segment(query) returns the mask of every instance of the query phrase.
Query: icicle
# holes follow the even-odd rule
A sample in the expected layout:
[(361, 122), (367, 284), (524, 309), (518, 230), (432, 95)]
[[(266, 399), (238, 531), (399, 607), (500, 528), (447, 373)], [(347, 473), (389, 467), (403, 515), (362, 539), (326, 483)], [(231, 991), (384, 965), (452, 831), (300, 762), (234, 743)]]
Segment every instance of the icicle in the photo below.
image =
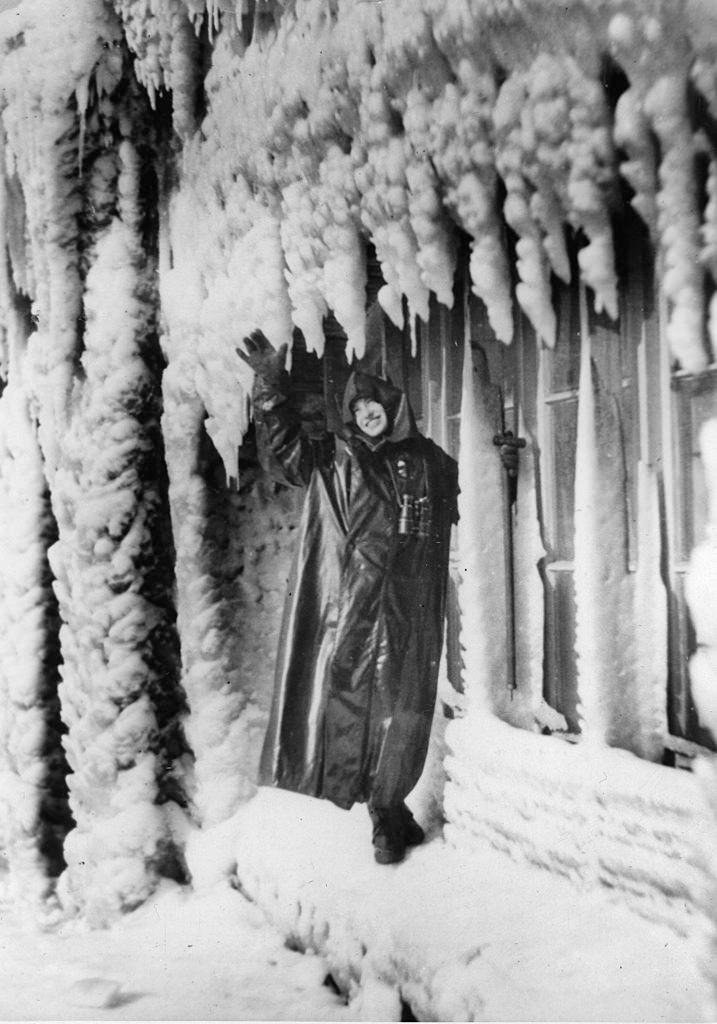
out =
[[(158, 736), (177, 727), (171, 720), (173, 661), (168, 595), (158, 567), (161, 556), (156, 544), (164, 528), (156, 481), (143, 477), (135, 457), (155, 444), (155, 398), (150, 372), (141, 355), (148, 317), (146, 293), (137, 262), (138, 242), (130, 227), (116, 219), (97, 242), (95, 260), (87, 276), (84, 377), (65, 436), (57, 490), (60, 540), (51, 553), (64, 629), (61, 699), (67, 725), (66, 750), (72, 773), (70, 804), (76, 825), (65, 842), (66, 869), (60, 889), (67, 901), (83, 907), (91, 922), (106, 923), (122, 910), (140, 903), (156, 886), (158, 865), (168, 847), (167, 822), (159, 800), (162, 757)], [(155, 706), (149, 695), (160, 687), (163, 700)]]
[[(228, 475), (236, 477), (236, 448), (248, 423), (247, 396), (251, 386), (251, 376), (232, 350), (244, 334), (258, 325), (278, 343), (291, 335), (290, 309), (281, 273), (278, 227), (263, 207), (253, 205), (239, 180), (227, 199), (228, 218), (220, 219), (218, 209), (186, 186), (174, 199), (168, 216), (162, 223), (161, 286), (167, 334), (164, 347), (169, 362), (162, 378), (163, 400), (162, 432), (165, 440), (176, 551), (177, 609), (181, 647), (182, 683), (189, 707), (185, 730), (194, 755), (187, 783), (195, 819), (206, 829), (229, 818), (254, 791), (258, 744), (266, 718), (256, 699), (257, 676), (266, 671), (266, 656), (259, 630), (236, 645), (236, 616), (268, 614), (268, 596), (259, 609), (249, 583), (251, 568), (266, 540), (266, 515), (258, 515), (255, 535), (249, 534), (251, 518), (245, 510), (259, 499), (245, 490), (242, 499), (243, 546), (214, 539), (211, 531), (224, 521), (217, 491), (210, 489), (199, 460), (204, 430), (211, 430)], [(247, 239), (233, 235), (225, 294), (204, 293), (205, 281), (218, 290), (226, 286), (220, 274), (207, 280), (208, 262), (196, 255), (213, 252), (217, 224), (231, 220), (235, 229), (244, 214), (257, 230), (247, 229)], [(286, 562), (273, 563), (269, 550), (262, 566), (274, 582), (286, 578)], [(202, 303), (222, 330), (215, 331), (208, 316), (202, 329)], [(260, 262), (270, 254), (277, 258), (277, 267)], [(228, 578), (239, 582), (234, 592), (227, 587)], [(274, 622), (269, 615), (267, 632), (273, 636)]]
[(602, 500), (597, 453), (596, 414), (590, 332), (583, 329), (581, 336), (575, 493), (575, 568), (574, 572), (576, 609), (575, 642), (578, 676), (579, 713), (581, 729), (587, 742), (601, 744), (605, 742), (607, 728), (606, 713), (601, 694), (603, 662), (601, 644), (614, 642), (611, 634), (602, 635), (602, 622), (598, 610), (604, 607), (600, 558), (600, 539), (597, 528), (598, 505)]
[(499, 94), (494, 113), (496, 136), (496, 165), (506, 187), (504, 213), (506, 220), (519, 236), (516, 246), (517, 266), (519, 281), (515, 291), (518, 301), (543, 341), (551, 347), (555, 344), (556, 320), (552, 304), (549, 263), (546, 258), (539, 230), (530, 213), (532, 189), (523, 172), (523, 152), (530, 134), (526, 129), (523, 119), (527, 98), (525, 77), (514, 73), (503, 85)]
[(489, 384), (487, 374), (474, 371), (470, 341), (466, 340), (464, 348), (460, 434), (459, 477), (461, 481), (457, 543), (460, 580), (458, 595), (461, 612), (461, 644), (463, 651), (463, 680), (469, 710), (481, 715), (504, 702), (507, 693), (505, 616), (500, 611), (508, 597), (504, 561), (496, 551), (496, 537), (504, 537), (503, 486), (503, 470), (492, 441), (498, 413), (496, 394)]
[(218, 0), (206, 0), (206, 6), (208, 17), (208, 30), (210, 43), (214, 37), (214, 33), (218, 31), (220, 22), (220, 12)]
[[(525, 235), (516, 242), (516, 264), (520, 280), (516, 287), (516, 298), (541, 339), (549, 347), (554, 347), (556, 338), (557, 321), (552, 303), (549, 268), (536, 231), (532, 237)], [(512, 221), (510, 215), (511, 206), (507, 204), (506, 218), (511, 226), (522, 223), (520, 220)]]
[(564, 237), (564, 220), (569, 211), (568, 204), (560, 201), (570, 169), (570, 144), (572, 111), (567, 86), (569, 67), (566, 60), (547, 54), (539, 54), (526, 74), (526, 104), (518, 113), (521, 129), (515, 140), (522, 146), (522, 171), (536, 190), (530, 197), (530, 213), (544, 233), (542, 244), (553, 271), (562, 280), (569, 283), (571, 275)]
[[(162, 277), (163, 299), (166, 315), (193, 335), (192, 360), (188, 371), (207, 411), (207, 428), (220, 451), (228, 477), (236, 478), (236, 453), (248, 425), (246, 395), (252, 384), (234, 350), (243, 337), (259, 327), (278, 348), (283, 343), (292, 344), (292, 320), (278, 215), (253, 199), (245, 181), (238, 177), (227, 194), (224, 212), (216, 208), (216, 193), (202, 191), (198, 181), (194, 190), (188, 180), (172, 211), (173, 250), (176, 260), (171, 275)], [(216, 225), (221, 221), (229, 231), (221, 240), (222, 264), (216, 263)], [(187, 253), (179, 266), (176, 262), (180, 253)]]
[(456, 265), (456, 249), (454, 237), (441, 207), (435, 173), (425, 160), (418, 163), (408, 163), (406, 170), (406, 179), (409, 192), (408, 197), (409, 220), (414, 231), (418, 245), (417, 261), (421, 272), (421, 280), (428, 289), (434, 292), (438, 301), (449, 308), (453, 306), (454, 299), (453, 288)]
[(365, 312), (366, 272), (365, 246), (355, 223), (351, 221), (344, 226), (329, 226), (325, 237), (328, 253), (323, 269), (323, 290), (327, 303), (346, 332), (347, 336), (346, 351), (349, 362), (353, 354), (358, 359), (364, 355), (366, 344), (366, 316)]
[(82, 173), (85, 137), (86, 127), (86, 113), (88, 104), (89, 86), (90, 75), (86, 74), (78, 83), (75, 88), (75, 94), (77, 102), (77, 107), (80, 123), (79, 132), (78, 155), (78, 164), (80, 177)]
[(514, 331), (513, 314), (510, 290), (510, 279), (508, 261), (498, 231), (489, 229), (484, 235), (479, 234), (471, 241), (469, 266), (473, 292), (485, 303), (490, 324), (499, 340), (507, 345), (512, 341)]
[(594, 290), (595, 312), (605, 311), (614, 321), (618, 315), (617, 284), (614, 261), (611, 219), (607, 198), (615, 176), (608, 110), (603, 84), (587, 77), (574, 61), (568, 63), (571, 106), (570, 116), (569, 171), (566, 189), (569, 221), (584, 232), (589, 242), (577, 254), (583, 280)]
[[(431, 67), (427, 95), (416, 85), (407, 94), (404, 128), (412, 149), (423, 161), (428, 153), (437, 179), (435, 189), (436, 203), (440, 202), (440, 190), (444, 191), (446, 205), (459, 225), (471, 236), (471, 278), (474, 292), (485, 302), (490, 323), (499, 339), (509, 343), (513, 334), (512, 305), (510, 276), (497, 207), (497, 179), (493, 146), (492, 106), (495, 96), (495, 85), (491, 74), (473, 66), (467, 59), (459, 62), (459, 80), (455, 83), (447, 73), (444, 61)], [(440, 293), (434, 280), (431, 285), (447, 306), (454, 268), (453, 245), (434, 210), (431, 229), (437, 245), (431, 246), (431, 235), (425, 234), (425, 260), (430, 260), (435, 247), (437, 259), (449, 247), (450, 259), (443, 258), (446, 266)], [(422, 229), (422, 221), (417, 220), (417, 235)]]
[(326, 256), (324, 244), (316, 224), (316, 212), (309, 187), (305, 181), (299, 180), (287, 186), (282, 193), (282, 217), (280, 227), (281, 239), (287, 270), (288, 291), (292, 306), (293, 321), (303, 333), (308, 349), (320, 355), (324, 352), (323, 320), (329, 310), (321, 290), (321, 268)]
[(640, 97), (636, 89), (631, 87), (620, 96), (616, 105), (614, 135), (616, 144), (626, 151), (628, 158), (620, 164), (620, 172), (635, 193), (630, 203), (648, 227), (652, 239), (656, 239), (658, 230), (658, 216), (656, 200), (657, 186), (657, 172), (655, 147), (650, 134), (649, 123), (643, 111)]
[(45, 538), (48, 516), (45, 477), (35, 429), (30, 418), (19, 353), (25, 347), (20, 320), (15, 316), (12, 330), (14, 355), (12, 376), (0, 399), (0, 562), (0, 605), (5, 626), (0, 644), (0, 814), (5, 853), (10, 871), (10, 890), (16, 901), (38, 911), (51, 889), (45, 843), (55, 848), (62, 837), (63, 814), (60, 800), (51, 800), (59, 829), (54, 837), (43, 820), (43, 803), (47, 813), (49, 793), (58, 780), (52, 778), (49, 750), (57, 757), (61, 748), (53, 689), (58, 682), (48, 662), (46, 612), (53, 595), (49, 592)]
[(377, 66), (371, 74), (371, 87), (362, 94), (360, 107), (361, 123), (366, 147), (355, 139), (356, 183), (359, 192), (361, 221), (372, 239), (386, 284), (379, 292), (379, 301), (389, 317), (399, 327), (403, 326), (402, 296), (406, 296), (410, 308), (424, 321), (428, 320), (429, 291), (421, 277), (418, 258), (419, 246), (410, 220), (406, 170), (406, 153), (402, 138), (394, 132), (392, 115), (386, 94), (382, 88), (381, 72), (388, 73)]
[(180, 138), (187, 138), (195, 128), (195, 101), (197, 86), (197, 66), (199, 62), (197, 38), (183, 8), (175, 12), (170, 24), (171, 41), (169, 49), (167, 79), (172, 92), (173, 127)]
[(695, 145), (687, 111), (685, 79), (681, 73), (672, 73), (659, 78), (647, 93), (644, 107), (663, 148), (659, 172), (660, 190), (658, 198), (660, 241), (665, 264), (661, 282), (662, 289), (671, 306), (667, 328), (667, 339), (673, 354), (683, 368), (691, 373), (698, 373), (707, 366), (707, 356), (703, 338), (703, 272), (699, 264), (699, 221), (694, 170)]
[(640, 527), (637, 538), (637, 560), (634, 597), (631, 621), (635, 628), (635, 670), (636, 696), (639, 709), (636, 724), (639, 738), (634, 750), (642, 756), (654, 760), (659, 759), (663, 749), (663, 738), (667, 730), (665, 694), (667, 690), (667, 667), (669, 663), (667, 647), (668, 596), (660, 570), (661, 559), (660, 512), (657, 474), (642, 458), (637, 464), (637, 500)]
[(620, 423), (615, 397), (601, 380), (599, 364), (592, 359), (592, 342), (584, 294), (581, 303), (581, 339), (574, 511), (575, 646), (581, 728), (587, 742), (599, 745), (606, 743), (629, 749), (639, 749), (642, 711), (638, 703), (639, 688), (635, 680), (635, 642), (632, 630), (633, 580), (627, 568), (624, 554), (628, 541), (626, 533), (624, 464), (620, 441)]
[(541, 189), (531, 196), (530, 205), (531, 214), (544, 231), (543, 247), (552, 269), (558, 278), (568, 285), (571, 280), (571, 269), (565, 241), (565, 230), (563, 213), (559, 202), (552, 189), (544, 185)]

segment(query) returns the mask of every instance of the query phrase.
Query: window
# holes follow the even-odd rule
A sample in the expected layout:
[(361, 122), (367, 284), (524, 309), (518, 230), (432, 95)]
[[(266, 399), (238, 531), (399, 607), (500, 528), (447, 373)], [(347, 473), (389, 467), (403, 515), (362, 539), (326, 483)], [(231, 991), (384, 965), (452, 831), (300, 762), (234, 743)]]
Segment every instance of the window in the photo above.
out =
[(542, 353), (543, 367), (542, 379), (543, 427), (541, 442), (541, 477), (543, 540), (546, 551), (543, 567), (545, 606), (544, 694), (546, 702), (565, 717), (571, 732), (579, 732), (577, 708), (577, 672), (575, 650), (574, 533), (575, 479), (577, 436), (578, 389), (580, 365), (580, 294), (578, 285), (568, 285), (555, 281), (553, 301), (557, 319), (556, 343), (553, 350), (544, 349)]

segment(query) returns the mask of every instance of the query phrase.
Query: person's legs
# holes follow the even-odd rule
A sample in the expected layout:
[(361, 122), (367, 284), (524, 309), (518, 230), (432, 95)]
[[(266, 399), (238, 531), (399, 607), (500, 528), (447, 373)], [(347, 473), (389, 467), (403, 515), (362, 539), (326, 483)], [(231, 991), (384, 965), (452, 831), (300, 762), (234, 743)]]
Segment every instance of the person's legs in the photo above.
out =
[(407, 846), (415, 846), (423, 842), (425, 834), (405, 803), (382, 807), (378, 807), (369, 802), (368, 808), (373, 825), (372, 842), (373, 840), (375, 858), (378, 863), (396, 863), (403, 859)]

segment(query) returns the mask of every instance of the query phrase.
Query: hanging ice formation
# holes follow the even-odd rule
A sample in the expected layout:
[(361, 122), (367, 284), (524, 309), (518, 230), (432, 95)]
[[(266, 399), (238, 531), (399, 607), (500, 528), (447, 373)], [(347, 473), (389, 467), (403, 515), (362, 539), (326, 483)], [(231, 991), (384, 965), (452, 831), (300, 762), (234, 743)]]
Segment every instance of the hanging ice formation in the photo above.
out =
[[(694, 258), (699, 230), (690, 155), (694, 150), (686, 110), (677, 98), (689, 64), (670, 88), (656, 82), (654, 52), (665, 54), (675, 35), (684, 51), (687, 36), (677, 17), (626, 2), (619, 13), (577, 2), (559, 26), (551, 2), (544, 0), (545, 18), (523, 19), (517, 9), (509, 31), (488, 5), (398, 0), (389, 6), (304, 0), (283, 8), (267, 4), (248, 30), (243, 4), (174, 0), (154, 4), (118, 0), (116, 6), (142, 82), (154, 101), (162, 90), (172, 90), (176, 133), (186, 139), (179, 187), (197, 193), (195, 232), (202, 251), (203, 296), (192, 313), (197, 339), (198, 388), (210, 411), (210, 430), (232, 476), (232, 453), (246, 425), (242, 395), (248, 384), (232, 352), (241, 333), (261, 326), (276, 345), (291, 338), (291, 324), (301, 328), (309, 350), (323, 351), (323, 319), (331, 309), (347, 334), (349, 355), (364, 352), (365, 239), (373, 242), (385, 281), (378, 299), (394, 323), (427, 317), (430, 294), (450, 306), (458, 227), (471, 238), (470, 272), (474, 291), (484, 300), (495, 334), (507, 344), (513, 334), (513, 293), (539, 335), (550, 346), (556, 333), (551, 278), (569, 279), (566, 227), (578, 238), (578, 272), (591, 290), (596, 311), (617, 316), (617, 285), (612, 247), (612, 205), (621, 173), (633, 193), (633, 205), (653, 233), (666, 259), (664, 289), (670, 305), (669, 335), (675, 356), (688, 368), (703, 365), (699, 312), (702, 274)], [(197, 94), (195, 46), (212, 50), (202, 130), (192, 132), (190, 94)], [(603, 85), (601, 59), (608, 53), (623, 61), (631, 80), (612, 111)], [(688, 19), (696, 75), (713, 101), (708, 42)], [(658, 180), (651, 132), (665, 144)], [(511, 280), (508, 246), (514, 246), (516, 282)]]

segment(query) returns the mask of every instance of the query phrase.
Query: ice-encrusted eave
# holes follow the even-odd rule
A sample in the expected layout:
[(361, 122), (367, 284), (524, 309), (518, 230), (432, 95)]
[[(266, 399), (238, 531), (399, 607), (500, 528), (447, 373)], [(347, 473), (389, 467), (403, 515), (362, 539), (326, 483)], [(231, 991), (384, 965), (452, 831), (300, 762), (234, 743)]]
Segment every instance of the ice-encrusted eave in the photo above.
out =
[[(193, 221), (204, 301), (192, 312), (199, 345), (198, 390), (208, 404), (234, 404), (248, 386), (231, 350), (241, 333), (262, 326), (277, 346), (301, 327), (310, 349), (322, 352), (324, 315), (331, 308), (347, 333), (349, 354), (364, 352), (365, 242), (373, 242), (385, 281), (378, 298), (390, 319), (403, 324), (405, 298), (410, 318), (426, 318), (430, 295), (450, 306), (458, 228), (471, 238), (470, 272), (474, 291), (483, 299), (496, 336), (509, 343), (513, 332), (511, 261), (517, 267), (517, 300), (546, 345), (555, 343), (556, 321), (551, 299), (551, 278), (570, 278), (565, 229), (579, 239), (578, 269), (598, 310), (617, 316), (618, 281), (613, 252), (612, 220), (625, 194), (648, 226), (659, 253), (671, 351), (683, 367), (698, 373), (707, 363), (702, 297), (716, 269), (710, 255), (710, 212), (703, 209), (693, 169), (699, 151), (714, 159), (710, 142), (693, 126), (686, 92), (696, 88), (717, 111), (717, 29), (710, 5), (702, 0), (624, 0), (467, 3), (463, 0), (394, 0), (386, 4), (309, 0), (266, 6), (251, 25), (242, 2), (169, 0), (157, 5), (115, 0), (140, 77), (150, 91), (172, 90), (177, 134), (184, 140), (180, 187), (200, 216)], [(201, 34), (212, 58), (203, 85), (206, 107), (201, 124), (193, 123), (186, 102), (192, 75), (192, 45)], [(604, 85), (608, 66), (622, 82), (619, 103)], [(264, 324), (256, 310), (266, 304), (289, 312)], [(223, 397), (221, 379), (233, 365), (234, 385)], [(267, 255), (258, 285), (257, 255), (263, 245)], [(507, 251), (506, 224), (515, 235), (515, 251)], [(235, 430), (228, 428), (220, 443), (231, 449)]]

